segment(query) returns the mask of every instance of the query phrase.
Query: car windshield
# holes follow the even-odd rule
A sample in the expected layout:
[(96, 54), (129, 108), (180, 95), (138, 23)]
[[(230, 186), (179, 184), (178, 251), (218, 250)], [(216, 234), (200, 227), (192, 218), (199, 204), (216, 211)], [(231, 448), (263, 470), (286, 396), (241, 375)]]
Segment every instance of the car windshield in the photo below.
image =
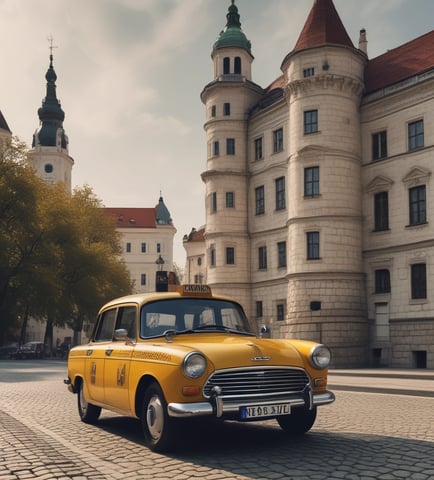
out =
[(179, 333), (189, 333), (214, 331), (247, 334), (253, 334), (249, 326), (248, 321), (241, 307), (236, 303), (222, 300), (206, 298), (177, 298), (156, 301), (145, 304), (141, 309), (140, 337), (146, 338), (164, 335), (168, 331), (173, 331)]

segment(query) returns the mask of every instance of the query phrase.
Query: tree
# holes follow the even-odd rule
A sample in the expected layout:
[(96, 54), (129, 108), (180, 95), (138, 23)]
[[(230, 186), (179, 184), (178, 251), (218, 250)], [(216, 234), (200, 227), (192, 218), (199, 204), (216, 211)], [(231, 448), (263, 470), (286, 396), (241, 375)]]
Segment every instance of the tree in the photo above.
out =
[(24, 340), (27, 319), (31, 317), (47, 321), (45, 340), (52, 347), (52, 325), (71, 325), (77, 336), (85, 319), (91, 320), (102, 304), (112, 297), (130, 293), (131, 283), (128, 272), (120, 256), (119, 236), (112, 220), (104, 214), (101, 203), (89, 187), (78, 188), (71, 197), (62, 183), (51, 185), (40, 179), (25, 161), (25, 146), (13, 138), (7, 148), (0, 153), (0, 333), (0, 342), (5, 340), (8, 333), (18, 326), (17, 321), (21, 319), (21, 336)]

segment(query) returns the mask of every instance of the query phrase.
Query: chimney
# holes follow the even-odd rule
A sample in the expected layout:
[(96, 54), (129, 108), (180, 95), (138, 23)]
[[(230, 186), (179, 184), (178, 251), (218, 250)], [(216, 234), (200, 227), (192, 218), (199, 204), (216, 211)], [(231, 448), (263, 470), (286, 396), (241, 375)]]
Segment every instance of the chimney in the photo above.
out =
[(368, 41), (367, 40), (366, 35), (366, 31), (365, 29), (361, 29), (360, 31), (359, 42), (359, 49), (367, 55), (368, 55), (367, 48)]

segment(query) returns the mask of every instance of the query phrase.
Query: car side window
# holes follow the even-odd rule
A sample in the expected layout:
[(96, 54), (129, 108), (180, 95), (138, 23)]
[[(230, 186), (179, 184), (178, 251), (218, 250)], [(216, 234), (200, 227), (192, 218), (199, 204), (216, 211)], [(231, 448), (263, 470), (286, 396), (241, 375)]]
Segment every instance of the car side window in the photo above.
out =
[(103, 312), (100, 318), (97, 331), (94, 340), (97, 342), (101, 342), (110, 341), (113, 339), (113, 335), (116, 317), (116, 309), (110, 309)]
[(118, 321), (117, 319), (116, 329), (125, 329), (128, 333), (128, 338), (132, 340), (136, 340), (136, 312), (137, 310), (135, 306), (127, 306), (119, 308)]

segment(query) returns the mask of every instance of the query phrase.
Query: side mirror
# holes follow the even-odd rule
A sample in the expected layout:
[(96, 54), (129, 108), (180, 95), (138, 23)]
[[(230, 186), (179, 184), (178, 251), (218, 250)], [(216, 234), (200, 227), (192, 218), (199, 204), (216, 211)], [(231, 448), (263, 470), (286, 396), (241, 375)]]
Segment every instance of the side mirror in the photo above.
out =
[(118, 329), (114, 331), (114, 340), (119, 341), (127, 341), (128, 339), (128, 333), (126, 329)]
[(260, 338), (271, 338), (271, 331), (269, 327), (265, 325), (262, 325), (260, 329)]

